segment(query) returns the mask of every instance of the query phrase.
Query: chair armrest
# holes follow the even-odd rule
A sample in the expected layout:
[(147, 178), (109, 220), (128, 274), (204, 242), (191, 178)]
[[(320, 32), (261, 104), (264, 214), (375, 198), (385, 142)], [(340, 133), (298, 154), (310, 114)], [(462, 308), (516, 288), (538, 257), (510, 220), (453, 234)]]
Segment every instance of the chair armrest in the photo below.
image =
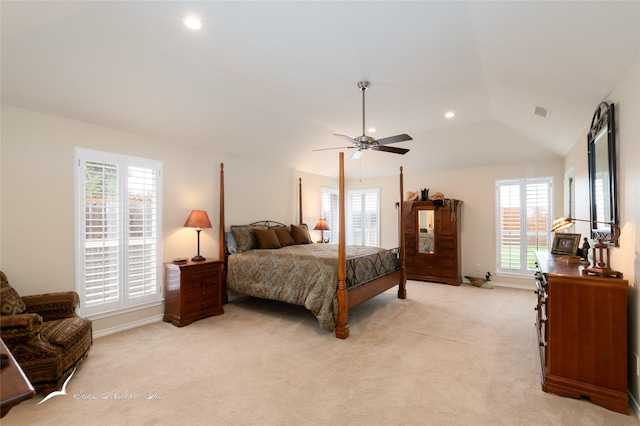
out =
[(0, 333), (3, 340), (9, 338), (15, 338), (23, 336), (30, 336), (40, 332), (43, 321), (42, 317), (40, 315), (31, 313), (26, 314), (10, 315), (0, 315)]
[(79, 297), (77, 293), (73, 291), (50, 293), (35, 295), (23, 296), (22, 299), (26, 306), (28, 312), (33, 313), (37, 313), (42, 316), (44, 321), (49, 321), (73, 317), (77, 316), (74, 309), (79, 305)]
[(0, 336), (15, 358), (20, 363), (24, 355), (44, 359), (60, 356), (61, 350), (48, 342), (42, 337), (40, 331), (42, 326), (43, 320), (41, 316), (37, 314), (20, 314), (16, 315), (0, 315)]

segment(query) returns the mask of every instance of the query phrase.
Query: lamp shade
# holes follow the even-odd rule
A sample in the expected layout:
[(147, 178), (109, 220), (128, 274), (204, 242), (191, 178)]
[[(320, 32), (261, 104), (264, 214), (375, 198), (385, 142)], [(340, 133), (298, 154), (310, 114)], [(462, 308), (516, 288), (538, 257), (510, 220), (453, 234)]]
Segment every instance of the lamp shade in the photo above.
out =
[(325, 230), (329, 230), (326, 220), (327, 219), (321, 218), (317, 221), (317, 222), (314, 228), (314, 230), (319, 230), (323, 231)]
[(562, 217), (556, 217), (553, 222), (551, 230), (555, 232), (555, 231), (562, 230), (566, 229), (574, 225), (574, 219)]
[(183, 227), (204, 228), (212, 228), (211, 224), (206, 211), (198, 210), (193, 210), (190, 214)]
[(574, 225), (576, 221), (579, 222), (585, 222), (595, 224), (607, 224), (611, 226), (612, 234), (611, 239), (610, 237), (609, 242), (615, 244), (620, 236), (620, 229), (618, 225), (614, 222), (594, 221), (583, 219), (569, 218), (561, 217), (557, 217), (553, 220), (551, 231), (553, 232), (566, 229)]

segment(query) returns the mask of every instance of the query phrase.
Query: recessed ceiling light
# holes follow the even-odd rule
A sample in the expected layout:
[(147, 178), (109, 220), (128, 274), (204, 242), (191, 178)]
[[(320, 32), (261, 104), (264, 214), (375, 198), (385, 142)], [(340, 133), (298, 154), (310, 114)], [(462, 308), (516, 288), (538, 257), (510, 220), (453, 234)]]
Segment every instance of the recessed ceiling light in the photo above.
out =
[(198, 30), (202, 28), (202, 23), (200, 19), (197, 16), (193, 15), (188, 15), (190, 16), (187, 16), (183, 19), (184, 25), (190, 29), (194, 30)]
[(374, 128), (370, 128), (369, 127), (368, 132), (373, 133), (377, 132), (376, 131), (376, 129)]
[(446, 113), (445, 114), (445, 118), (448, 118), (449, 119), (454, 117), (455, 115), (455, 113), (451, 111), (450, 111)]

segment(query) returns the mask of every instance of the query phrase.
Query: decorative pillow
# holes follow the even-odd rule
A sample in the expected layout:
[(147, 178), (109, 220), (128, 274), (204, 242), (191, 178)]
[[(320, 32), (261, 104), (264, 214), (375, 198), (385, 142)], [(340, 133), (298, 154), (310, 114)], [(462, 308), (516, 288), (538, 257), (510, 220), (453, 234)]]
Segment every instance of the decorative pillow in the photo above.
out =
[(308, 228), (306, 224), (302, 224), (298, 226), (291, 224), (291, 234), (296, 244), (308, 244), (312, 242), (311, 239)]
[(252, 249), (259, 248), (258, 243), (252, 230), (249, 226), (231, 226), (231, 231), (237, 243), (237, 252), (244, 252)]
[(15, 315), (23, 313), (26, 311), (26, 307), (22, 299), (12, 286), (9, 284), (5, 274), (0, 271), (0, 315)]
[(284, 226), (280, 226), (275, 228), (274, 229), (280, 244), (283, 247), (291, 245), (295, 245), (296, 243), (294, 239), (288, 229)]
[(253, 231), (261, 249), (273, 249), (282, 248), (276, 233), (274, 229), (257, 229), (256, 227)]
[(238, 252), (238, 245), (236, 240), (232, 232), (228, 231), (224, 233), (225, 238), (226, 252), (228, 254), (230, 254)]

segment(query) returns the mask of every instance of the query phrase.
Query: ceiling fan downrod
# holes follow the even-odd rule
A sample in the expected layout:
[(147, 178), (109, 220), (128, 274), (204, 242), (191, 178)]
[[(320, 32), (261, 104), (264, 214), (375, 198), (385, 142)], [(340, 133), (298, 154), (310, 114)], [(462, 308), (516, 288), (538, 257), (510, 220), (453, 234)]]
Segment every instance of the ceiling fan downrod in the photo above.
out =
[(360, 89), (362, 93), (362, 134), (363, 140), (366, 136), (365, 131), (365, 93), (370, 83), (367, 81), (361, 81), (357, 84)]

